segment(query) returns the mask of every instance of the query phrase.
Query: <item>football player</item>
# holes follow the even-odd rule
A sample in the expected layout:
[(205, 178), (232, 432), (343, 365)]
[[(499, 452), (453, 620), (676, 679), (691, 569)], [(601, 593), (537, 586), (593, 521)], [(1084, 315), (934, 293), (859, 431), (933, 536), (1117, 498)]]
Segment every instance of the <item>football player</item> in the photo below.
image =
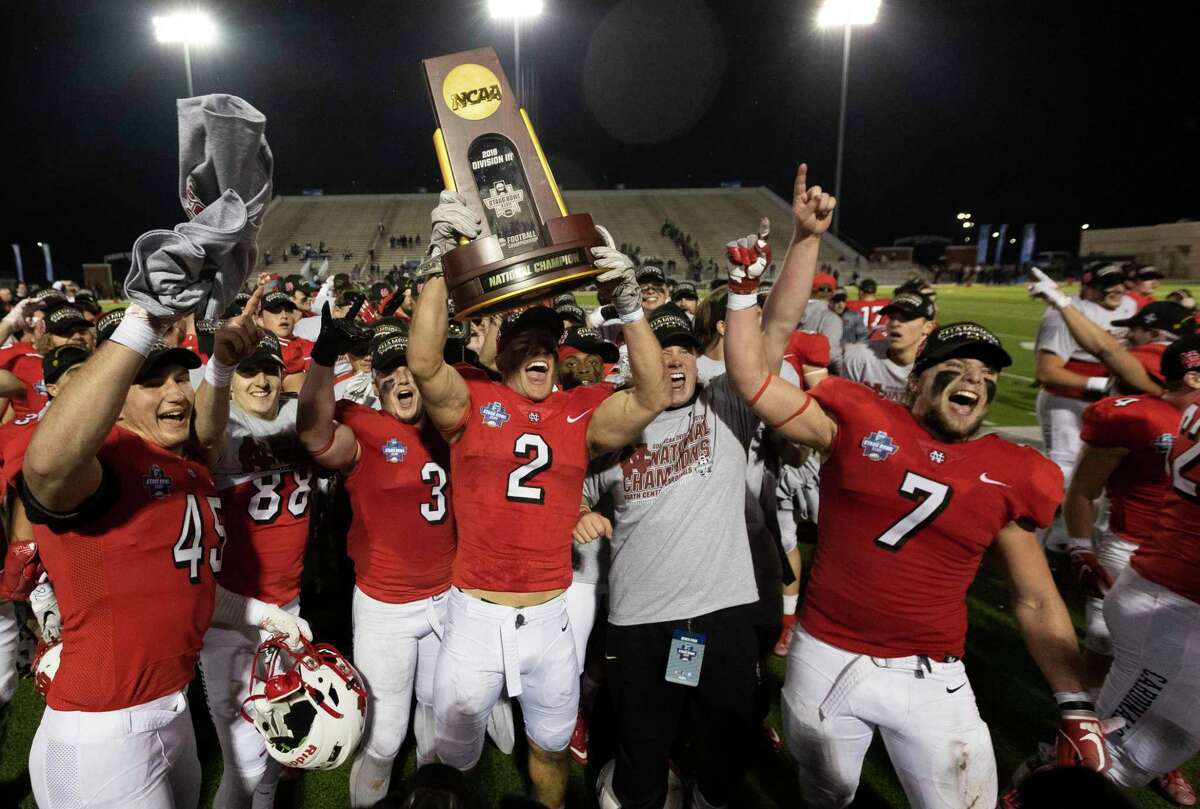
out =
[[(1106, 757), (1093, 741), (1103, 735), (1085, 688), (1083, 669), (1072, 624), (1032, 529), (1050, 523), (1062, 493), (1061, 471), (1039, 454), (994, 436), (975, 438), (995, 394), (998, 373), (1012, 362), (997, 338), (975, 323), (943, 325), (928, 338), (909, 379), (910, 406), (884, 400), (864, 386), (831, 376), (808, 393), (769, 374), (755, 320), (752, 277), (736, 277), (741, 289), (730, 296), (726, 349), (727, 364), (740, 392), (767, 423), (822, 454), (818, 543), (809, 587), (789, 653), (782, 705), (789, 748), (797, 759), (802, 791), (813, 806), (845, 806), (853, 800), (867, 749), (878, 727), (909, 801), (916, 806), (991, 806), (996, 800), (996, 768), (989, 732), (979, 715), (962, 660), (966, 627), (966, 593), (985, 551), (994, 543), (1008, 570), (1014, 589), (1014, 612), (1031, 653), (1051, 685), (1062, 712), (1061, 759), (1102, 769)], [(780, 296), (779, 284), (770, 298), (800, 314), (804, 295)]]
[(215, 587), (224, 534), (219, 501), (207, 466), (187, 448), (194, 395), (187, 377), (199, 360), (187, 350), (165, 348), (158, 339), (168, 326), (134, 305), (112, 336), (80, 369), (46, 414), (31, 439), (17, 485), (34, 528), (40, 555), (54, 581), (61, 612), (63, 653), (31, 751), (29, 769), (35, 800), (44, 809), (82, 805), (170, 808), (196, 805), (200, 772), (185, 693), (209, 620), (231, 625), (259, 624), (298, 639), (307, 627), (280, 609)]
[(357, 576), (352, 603), (355, 664), (369, 687), (368, 730), (350, 773), (350, 806), (372, 807), (388, 793), (393, 763), (407, 733), (414, 692), (417, 704), (415, 727), (418, 767), (433, 760), (433, 677), (443, 628), (455, 549), (455, 525), (450, 503), (449, 447), (424, 415), (421, 395), (407, 366), (408, 335), (398, 330), (385, 331), (371, 340), (371, 370), (381, 409), (334, 398), (333, 364), (367, 329), (353, 320), (331, 318), (327, 311), (300, 397), (300, 437), (318, 465), (341, 474), (353, 514), (346, 543)]
[(300, 309), (292, 298), (286, 292), (274, 291), (266, 294), (262, 302), (262, 309), (259, 319), (260, 326), (275, 335), (280, 344), (285, 363), (284, 390), (289, 391), (298, 391), (303, 381), (303, 374), (309, 367), (313, 342), (295, 334), (295, 328), (301, 317)]
[[(256, 333), (251, 322), (265, 289), (260, 286), (244, 306), (245, 335), (223, 327), (216, 332), (214, 352), (196, 396), (196, 436), (206, 449), (221, 502), (225, 541), (218, 581), (226, 590), (276, 606), (298, 617), (302, 567), (309, 533), (312, 468), (296, 434), (297, 404), (295, 394), (283, 394), (284, 363), (279, 343), (272, 333)], [(249, 809), (252, 805), (271, 806), (281, 766), (267, 754), (263, 737), (240, 714), (241, 705), (249, 694), (252, 665), (258, 646), (270, 636), (258, 628), (212, 626), (206, 634), (199, 658), (205, 693), (224, 761), (221, 780), (213, 804), (216, 809)]]
[(934, 304), (930, 299), (918, 293), (899, 293), (878, 311), (887, 318), (882, 328), (886, 339), (844, 345), (839, 374), (844, 378), (867, 385), (883, 396), (893, 401), (904, 401), (907, 394), (909, 377), (920, 346), (936, 326)]
[[(631, 261), (610, 246), (593, 249), (603, 292), (609, 292), (622, 323), (635, 388), (615, 393), (605, 385), (580, 386), (568, 391), (554, 390), (562, 318), (550, 308), (535, 307), (505, 320), (499, 336), (497, 360), (503, 382), (463, 373), (443, 361), (447, 327), (447, 289), (442, 277), (429, 279), (416, 303), (408, 356), (409, 366), (432, 422), (450, 443), (456, 487), (472, 496), (454, 501), (458, 541), (446, 630), (435, 676), (436, 751), (440, 761), (466, 771), (479, 760), (486, 719), (504, 688), (521, 702), (529, 745), (529, 771), (536, 799), (550, 808), (563, 805), (568, 773), (567, 746), (576, 722), (579, 693), (578, 661), (563, 594), (572, 579), (571, 545), (589, 458), (628, 445), (667, 403), (660, 349), (647, 324)], [(433, 215), (435, 256), (452, 246), (459, 235), (472, 239), (479, 234), (479, 220), (460, 196), (445, 191)]]

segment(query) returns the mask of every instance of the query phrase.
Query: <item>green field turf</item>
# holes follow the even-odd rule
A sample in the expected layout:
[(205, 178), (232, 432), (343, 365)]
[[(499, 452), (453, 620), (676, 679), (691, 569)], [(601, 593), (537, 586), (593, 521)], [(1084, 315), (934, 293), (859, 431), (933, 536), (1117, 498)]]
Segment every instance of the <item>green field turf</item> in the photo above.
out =
[[(969, 595), (970, 617), (966, 663), (982, 714), (991, 729), (1002, 784), (1039, 739), (1050, 738), (1057, 718), (1050, 694), (1023, 646), (1011, 613), (1007, 587), (987, 561)], [(1034, 425), (1032, 376), (1033, 358), (1031, 347), (1043, 305), (1029, 300), (1021, 287), (942, 287), (938, 295), (939, 319), (943, 322), (966, 319), (978, 321), (998, 333), (1015, 360), (1013, 368), (1003, 376), (991, 420), (1000, 425)], [(342, 552), (315, 541), (305, 570), (304, 610), (318, 636), (348, 651), (350, 568)], [(28, 681), (23, 681), (14, 702), (6, 740), (0, 750), (0, 807), (33, 807), (26, 769), (27, 752), (43, 705)], [(758, 752), (735, 806), (795, 808), (799, 789), (788, 755), (762, 751)], [(501, 755), (489, 742), (478, 770), (470, 776), (478, 807), (498, 806), (503, 796), (525, 793), (524, 758), (520, 746), (514, 759)], [(280, 787), (276, 806), (336, 809), (346, 806), (348, 765), (335, 772), (308, 773)], [(903, 807), (907, 805), (881, 744), (877, 741), (867, 758), (855, 807)], [(198, 683), (193, 683), (192, 705), (204, 772), (204, 789), (200, 806), (209, 807), (219, 777), (220, 757)], [(594, 807), (591, 787), (610, 747), (602, 718), (595, 719), (592, 762), (586, 770), (573, 765), (568, 807)], [(785, 672), (782, 659), (771, 658), (768, 681), (774, 693), (770, 721), (779, 728), (778, 693)], [(398, 787), (412, 771), (414, 755), (410, 733), (392, 785)], [(1134, 795), (1142, 807), (1170, 807), (1146, 788)], [(1056, 573), (1072, 605), (1077, 604), (1064, 564)], [(1194, 781), (1200, 780), (1200, 764), (1195, 759), (1184, 769)], [(1077, 626), (1081, 628), (1081, 613), (1073, 608)]]

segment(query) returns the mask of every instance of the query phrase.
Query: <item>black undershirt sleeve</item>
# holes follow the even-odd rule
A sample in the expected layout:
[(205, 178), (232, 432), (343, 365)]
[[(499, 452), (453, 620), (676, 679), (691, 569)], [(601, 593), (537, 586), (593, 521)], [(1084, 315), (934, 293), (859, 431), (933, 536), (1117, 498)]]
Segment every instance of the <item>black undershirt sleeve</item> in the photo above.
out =
[(44, 525), (59, 533), (76, 530), (91, 524), (106, 514), (117, 501), (120, 490), (119, 481), (114, 471), (101, 459), (102, 478), (97, 490), (90, 495), (73, 510), (65, 513), (52, 511), (39, 503), (29, 490), (22, 474), (18, 474), (16, 481), (16, 488), (25, 506), (27, 516), (31, 523)]

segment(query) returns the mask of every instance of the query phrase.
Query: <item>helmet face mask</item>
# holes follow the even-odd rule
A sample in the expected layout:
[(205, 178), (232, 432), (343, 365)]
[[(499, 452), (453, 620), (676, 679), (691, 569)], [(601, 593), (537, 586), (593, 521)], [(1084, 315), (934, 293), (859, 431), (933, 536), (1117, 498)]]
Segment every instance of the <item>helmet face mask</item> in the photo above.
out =
[(362, 738), (366, 716), (367, 695), (361, 676), (338, 650), (329, 644), (302, 641), (301, 650), (290, 650), (284, 638), (271, 638), (259, 646), (252, 665), (250, 692), (242, 707), (242, 714), (264, 738), (268, 754), (285, 766), (306, 769), (335, 769), (351, 757)]

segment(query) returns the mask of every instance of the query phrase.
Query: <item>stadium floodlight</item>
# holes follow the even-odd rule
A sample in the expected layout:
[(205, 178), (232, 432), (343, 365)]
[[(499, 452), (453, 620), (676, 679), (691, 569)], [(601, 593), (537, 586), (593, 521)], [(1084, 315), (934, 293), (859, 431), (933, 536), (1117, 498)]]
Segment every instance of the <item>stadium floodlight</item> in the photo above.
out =
[(994, 231), (991, 235), (991, 238), (999, 238), (999, 234), (1000, 235), (998, 231)]
[(968, 220), (972, 219), (972, 214), (968, 212), (960, 212), (957, 217), (963, 220)]
[(825, 0), (818, 11), (817, 26), (824, 28), (873, 24), (877, 19), (879, 8), (881, 4), (880, 0)]
[(1082, 230), (1088, 230), (1091, 226), (1087, 223), (1085, 223), (1080, 226), (1081, 231)]
[(151, 18), (158, 43), (167, 44), (182, 44), (183, 48), (188, 94), (189, 98), (194, 95), (190, 56), (190, 50), (193, 45), (201, 46), (214, 44), (217, 37), (217, 28), (215, 22), (206, 12), (195, 10), (177, 12)]
[(881, 0), (824, 0), (818, 12), (816, 24), (821, 28), (843, 27), (843, 53), (835, 180), (835, 194), (838, 203), (832, 224), (836, 234), (845, 207), (842, 195), (842, 182), (849, 64), (852, 27), (856, 25), (870, 25), (876, 21)]
[(971, 221), (962, 221), (962, 228), (969, 229), (975, 227), (975, 223)]
[(543, 10), (543, 0), (489, 0), (488, 5), (489, 13), (493, 19), (512, 19), (537, 17)]

